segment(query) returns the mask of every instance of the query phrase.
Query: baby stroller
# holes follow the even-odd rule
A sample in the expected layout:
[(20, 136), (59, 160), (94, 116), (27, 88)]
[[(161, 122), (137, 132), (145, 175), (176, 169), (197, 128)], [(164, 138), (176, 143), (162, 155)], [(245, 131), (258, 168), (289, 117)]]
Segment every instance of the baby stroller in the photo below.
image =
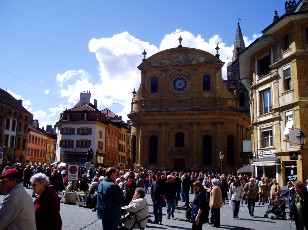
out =
[(277, 198), (269, 204), (268, 208), (265, 214), (264, 215), (265, 218), (268, 218), (269, 216), (269, 214), (274, 214), (270, 217), (273, 219), (274, 218), (278, 219), (280, 218), (284, 220), (285, 218), (286, 220), (286, 208), (285, 199), (283, 198)]

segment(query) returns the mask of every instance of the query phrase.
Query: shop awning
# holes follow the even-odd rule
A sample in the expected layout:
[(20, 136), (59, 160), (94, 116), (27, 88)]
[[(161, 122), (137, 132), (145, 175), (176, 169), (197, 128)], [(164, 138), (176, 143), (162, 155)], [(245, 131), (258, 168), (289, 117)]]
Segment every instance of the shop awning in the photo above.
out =
[(252, 164), (250, 165), (259, 166), (274, 166), (279, 164), (280, 162), (278, 158), (276, 157), (264, 157), (266, 158), (262, 158), (254, 159)]
[(237, 170), (237, 173), (241, 173), (250, 172), (252, 173), (254, 170), (254, 166), (250, 164), (248, 164), (242, 167)]

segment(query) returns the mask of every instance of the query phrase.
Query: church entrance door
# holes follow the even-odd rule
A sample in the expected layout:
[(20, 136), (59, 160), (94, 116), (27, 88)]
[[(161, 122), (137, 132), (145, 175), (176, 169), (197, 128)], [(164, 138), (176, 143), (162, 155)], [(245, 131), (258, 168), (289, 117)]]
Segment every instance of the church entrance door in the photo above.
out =
[(185, 159), (174, 159), (174, 169), (177, 171), (185, 170)]

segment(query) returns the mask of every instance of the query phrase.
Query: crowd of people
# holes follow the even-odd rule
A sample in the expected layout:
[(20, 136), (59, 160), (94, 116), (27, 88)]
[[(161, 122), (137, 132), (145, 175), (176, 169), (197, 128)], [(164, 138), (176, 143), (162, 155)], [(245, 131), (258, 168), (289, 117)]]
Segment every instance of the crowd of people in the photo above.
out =
[[(61, 190), (76, 191), (84, 191), (86, 195), (85, 206), (97, 212), (97, 217), (102, 220), (103, 229), (145, 229), (149, 216), (149, 208), (145, 195), (149, 193), (153, 203), (153, 224), (162, 224), (164, 211), (168, 219), (175, 218), (175, 210), (181, 200), (185, 206), (179, 208), (185, 209), (187, 218), (192, 224), (192, 229), (202, 229), (203, 224), (210, 224), (216, 227), (220, 227), (220, 208), (228, 202), (232, 207), (233, 218), (239, 218), (240, 205), (246, 206), (251, 217), (254, 218), (254, 210), (256, 202), (260, 205), (274, 204), (279, 199), (286, 201), (290, 210), (288, 218), (294, 219), (297, 229), (308, 229), (308, 219), (304, 218), (308, 212), (308, 179), (306, 183), (298, 181), (294, 182), (288, 181), (287, 190), (282, 191), (275, 178), (257, 178), (246, 175), (221, 175), (217, 172), (189, 171), (178, 172), (165, 170), (131, 169), (122, 169), (98, 167), (79, 167), (79, 181), (69, 181), (66, 167), (48, 166), (25, 166), (17, 165), (4, 168), (0, 177), (0, 189), (6, 196), (0, 206), (0, 229), (51, 229), (55, 230), (63, 228), (60, 213), (60, 200), (58, 194)], [(33, 187), (34, 201), (24, 188)], [(193, 200), (189, 200), (189, 194), (194, 194)]]

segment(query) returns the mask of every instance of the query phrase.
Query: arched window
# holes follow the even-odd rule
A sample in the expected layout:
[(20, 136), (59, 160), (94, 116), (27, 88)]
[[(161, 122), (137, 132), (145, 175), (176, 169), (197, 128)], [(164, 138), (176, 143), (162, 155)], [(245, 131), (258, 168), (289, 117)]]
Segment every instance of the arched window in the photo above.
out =
[(157, 164), (158, 147), (158, 140), (157, 136), (153, 135), (150, 137), (149, 144), (149, 164)]
[(233, 166), (234, 164), (234, 137), (231, 135), (230, 134), (227, 138), (227, 165)]
[(175, 137), (175, 147), (184, 147), (184, 134), (180, 132), (176, 134)]
[(203, 91), (210, 91), (210, 87), (211, 89), (210, 84), (210, 75), (204, 75), (203, 78)]
[(212, 140), (211, 136), (207, 135), (206, 134), (203, 138), (203, 155), (202, 153), (203, 159), (203, 165), (212, 165)]
[(158, 91), (158, 78), (156, 77), (152, 77), (151, 80), (151, 93), (157, 93)]
[(241, 106), (245, 106), (245, 97), (244, 93), (240, 93), (239, 96), (239, 105)]

